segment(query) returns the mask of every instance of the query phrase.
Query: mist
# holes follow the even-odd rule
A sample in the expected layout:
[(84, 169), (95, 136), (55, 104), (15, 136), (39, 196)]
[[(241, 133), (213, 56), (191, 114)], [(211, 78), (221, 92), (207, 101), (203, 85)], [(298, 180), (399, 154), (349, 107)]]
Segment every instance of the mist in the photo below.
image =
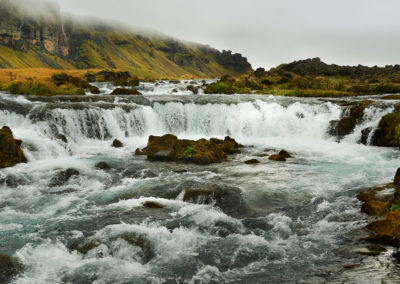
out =
[(157, 31), (182, 40), (208, 44), (218, 49), (228, 49), (245, 55), (255, 68), (259, 66), (267, 68), (296, 60), (314, 57), (319, 57), (326, 62), (347, 65), (386, 65), (400, 63), (400, 39), (397, 35), (400, 25), (397, 12), (400, 8), (400, 3), (394, 0), (372, 1), (373, 0), (330, 1), (307, 0), (303, 1), (277, 0), (254, 0), (250, 1), (238, 0), (234, 1), (222, 0), (217, 1), (153, 0), (142, 1), (134, 0), (117, 0), (113, 1), (99, 0), (54, 0), (64, 12), (82, 16), (86, 18), (93, 17), (122, 22), (128, 25)]

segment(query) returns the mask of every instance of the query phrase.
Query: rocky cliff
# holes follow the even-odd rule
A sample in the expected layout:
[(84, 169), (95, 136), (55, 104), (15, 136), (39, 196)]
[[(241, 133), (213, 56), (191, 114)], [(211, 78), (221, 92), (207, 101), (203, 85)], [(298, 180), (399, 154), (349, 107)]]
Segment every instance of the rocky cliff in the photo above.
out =
[(154, 77), (165, 76), (181, 76), (216, 77), (226, 73), (236, 75), (244, 73), (251, 70), (251, 66), (242, 55), (226, 51), (221, 52), (208, 46), (183, 42), (166, 36), (133, 31), (125, 27), (96, 21), (89, 23), (75, 17), (62, 15), (58, 6), (50, 2), (42, 1), (35, 1), (23, 0), (0, 0), (0, 68), (50, 67), (60, 69), (111, 68), (126, 69), (137, 75)]

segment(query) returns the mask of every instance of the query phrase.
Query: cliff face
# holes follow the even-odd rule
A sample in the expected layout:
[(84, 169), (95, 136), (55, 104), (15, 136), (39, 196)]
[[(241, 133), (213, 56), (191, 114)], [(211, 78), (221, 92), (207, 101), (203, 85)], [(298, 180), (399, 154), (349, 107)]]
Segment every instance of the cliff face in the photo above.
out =
[[(57, 55), (68, 56), (68, 49), (65, 35), (63, 29), (59, 8), (55, 5), (49, 2), (37, 2), (38, 6), (32, 7), (33, 4), (23, 0), (0, 0), (0, 43), (18, 50), (28, 50), (33, 45), (39, 47), (45, 51)], [(38, 11), (28, 15), (28, 10), (35, 11), (31, 9)]]
[(61, 69), (108, 68), (126, 69), (137, 75), (154, 77), (165, 76), (182, 76), (215, 77), (228, 73), (234, 75), (242, 74), (252, 69), (246, 59), (239, 54), (233, 54), (229, 51), (221, 52), (208, 46), (185, 43), (166, 36), (142, 34), (99, 22), (90, 24), (85, 23), (75, 18), (62, 16), (58, 6), (50, 2), (38, 1), (33, 2), (28, 0), (0, 0), (0, 68), (48, 67)]

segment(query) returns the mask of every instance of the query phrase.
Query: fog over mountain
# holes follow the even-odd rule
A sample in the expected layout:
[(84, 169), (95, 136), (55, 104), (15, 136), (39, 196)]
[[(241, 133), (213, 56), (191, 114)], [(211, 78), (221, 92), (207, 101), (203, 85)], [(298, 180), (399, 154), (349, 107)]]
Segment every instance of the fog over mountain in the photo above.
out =
[(185, 40), (206, 43), (221, 49), (231, 49), (247, 56), (254, 67), (260, 66), (269, 67), (285, 62), (318, 56), (328, 63), (347, 64), (383, 65), (400, 63), (400, 40), (397, 34), (400, 27), (400, 20), (397, 15), (400, 8), (400, 3), (394, 0), (372, 1), (373, 0), (331, 1), (305, 0), (301, 1), (279, 0), (254, 0), (250, 1), (238, 0), (233, 1), (223, 0), (216, 1), (158, 0), (117, 0), (113, 1), (103, 0), (57, 0), (63, 11), (71, 12), (75, 14), (95, 16), (122, 21), (137, 26), (147, 27)]

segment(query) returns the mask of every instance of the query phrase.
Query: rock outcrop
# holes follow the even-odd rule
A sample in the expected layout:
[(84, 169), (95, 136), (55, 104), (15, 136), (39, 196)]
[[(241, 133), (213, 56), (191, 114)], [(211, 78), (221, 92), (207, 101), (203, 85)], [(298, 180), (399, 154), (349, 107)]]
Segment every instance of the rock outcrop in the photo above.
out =
[(139, 90), (134, 89), (118, 88), (112, 91), (111, 95), (141, 95), (143, 94), (138, 91)]
[(356, 105), (351, 107), (349, 111), (349, 115), (341, 118), (340, 120), (331, 122), (331, 127), (330, 131), (329, 131), (332, 136), (336, 136), (340, 138), (341, 138), (353, 132), (357, 124), (360, 123), (364, 115), (364, 110), (373, 103), (369, 100), (366, 100)]
[(375, 221), (367, 225), (367, 228), (373, 232), (371, 235), (364, 239), (365, 240), (375, 244), (399, 247), (400, 243), (400, 169), (398, 169), (393, 182), (384, 186), (371, 188), (364, 192), (358, 194), (358, 199), (363, 202), (361, 210), (364, 213), (374, 216), (382, 217), (384, 218)]
[(373, 134), (371, 144), (375, 146), (390, 147), (396, 147), (400, 146), (400, 113), (396, 112), (392, 113), (383, 116), (379, 123), (378, 127)]
[(10, 128), (6, 126), (2, 126), (4, 127), (0, 131), (0, 168), (11, 167), (19, 163), (23, 163), (27, 162), (25, 157), (21, 148), (22, 141), (20, 140), (14, 139), (13, 134)]
[(227, 159), (227, 154), (235, 153), (239, 146), (235, 140), (227, 136), (224, 140), (214, 138), (209, 140), (201, 139), (196, 141), (192, 140), (179, 140), (176, 136), (169, 134), (162, 136), (150, 136), (148, 141), (147, 150), (147, 158), (152, 161), (173, 161), (177, 162), (181, 161), (190, 162), (201, 165), (205, 165), (213, 163), (219, 163)]

